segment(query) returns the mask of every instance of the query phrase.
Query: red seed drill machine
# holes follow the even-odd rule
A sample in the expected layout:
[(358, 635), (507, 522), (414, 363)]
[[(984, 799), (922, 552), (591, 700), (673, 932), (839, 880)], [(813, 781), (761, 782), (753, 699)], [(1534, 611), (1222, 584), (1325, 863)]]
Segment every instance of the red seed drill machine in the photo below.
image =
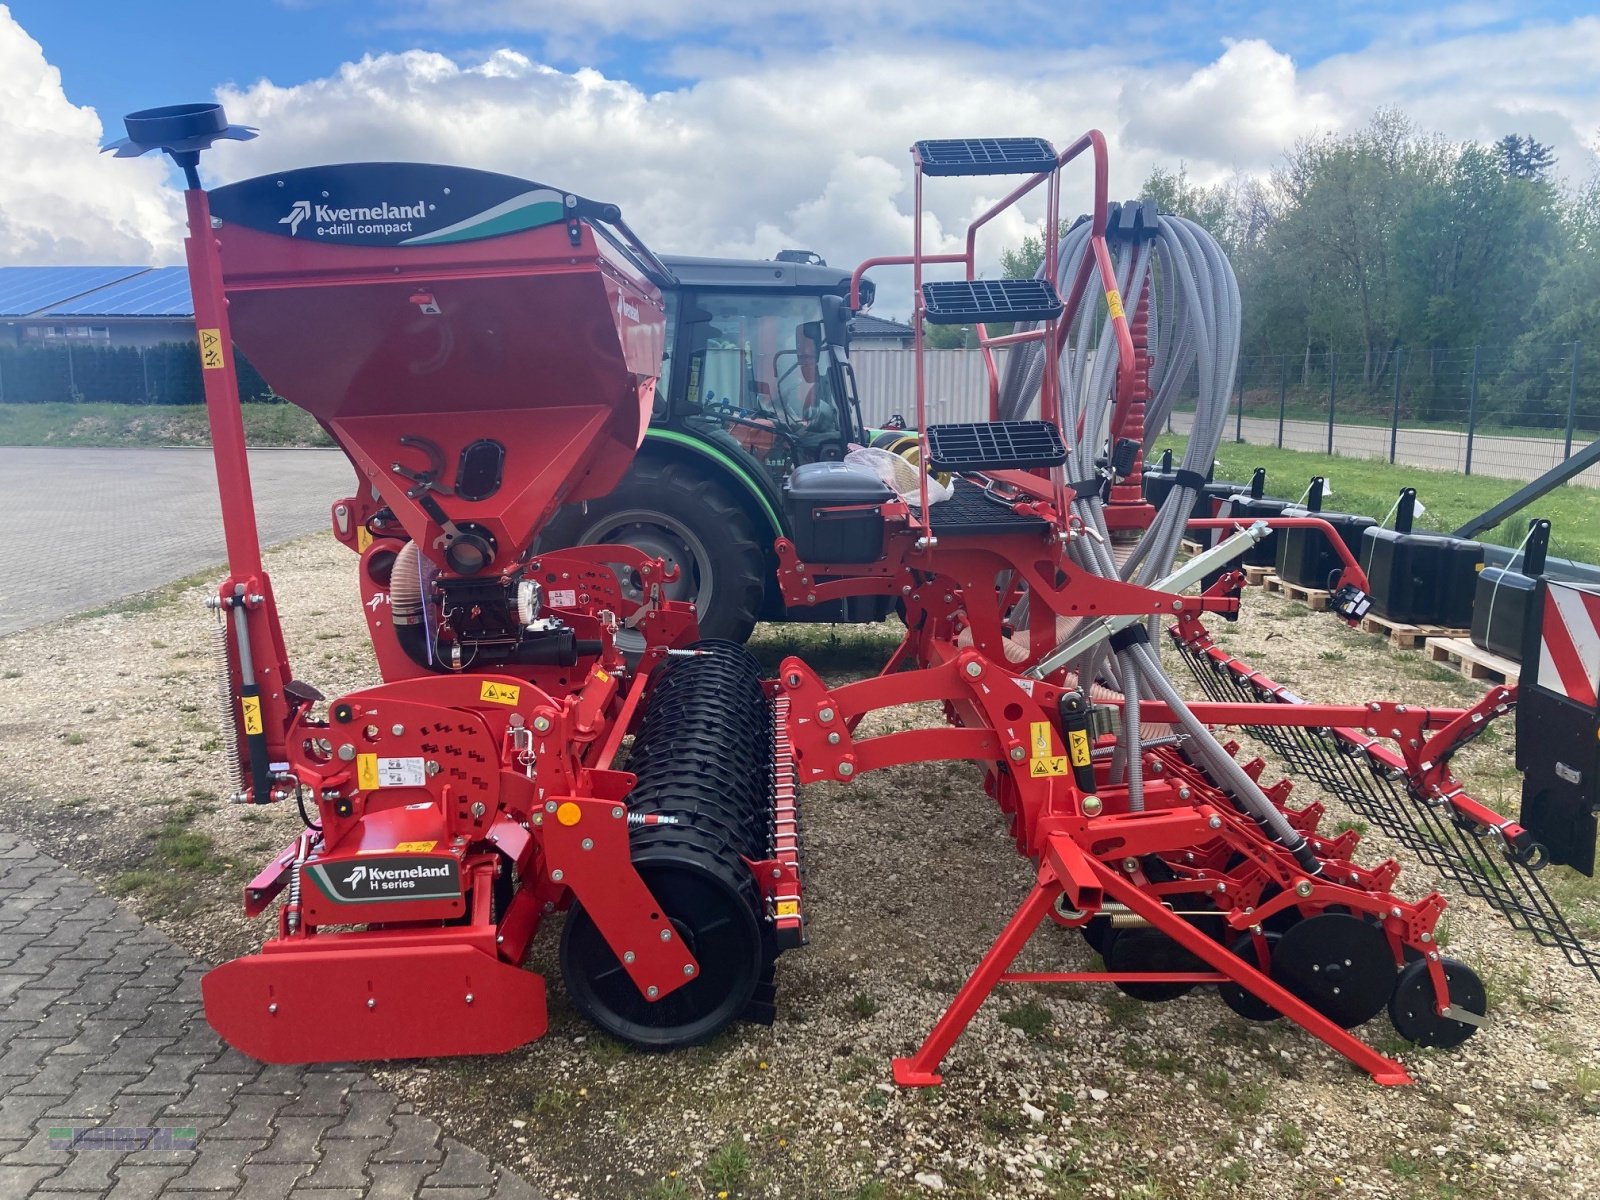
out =
[[(1291, 1019), (1384, 1084), (1407, 1083), (1407, 1071), (1348, 1032), (1386, 1010), (1401, 1035), (1424, 1046), (1458, 1045), (1485, 1022), (1483, 984), (1434, 940), (1445, 900), (1396, 894), (1398, 863), (1357, 864), (1358, 833), (1318, 834), (1321, 805), (1290, 806), (1291, 787), (1212, 732), (1239, 726), (1533, 935), (1596, 969), (1533, 872), (1547, 858), (1593, 869), (1596, 634), (1573, 634), (1521, 701), (1579, 732), (1559, 772), (1530, 761), (1525, 826), (1471, 798), (1450, 773), (1451, 754), (1519, 698), (1500, 686), (1469, 710), (1306, 702), (1212, 644), (1200, 617), (1239, 611), (1238, 556), (1276, 528), (1328, 535), (1344, 566), (1336, 605), (1350, 619), (1365, 606), (1365, 575), (1325, 521), (1307, 514), (1250, 523), (1192, 517), (1222, 427), (1238, 349), (1238, 287), (1216, 243), (1191, 222), (1107, 200), (1105, 142), (1092, 131), (1060, 153), (1039, 138), (917, 142), (913, 255), (869, 261), (912, 266), (918, 370), (916, 451), (954, 490), (930, 504), (928, 474), (902, 493), (842, 462), (797, 467), (785, 488), (796, 535), (776, 545), (788, 604), (875, 593), (897, 599), (908, 632), (880, 676), (832, 689), (796, 657), (767, 682), (743, 647), (698, 641), (692, 608), (661, 599), (668, 567), (624, 547), (535, 550), (537, 533), (558, 505), (605, 494), (642, 440), (661, 358), (663, 266), (609, 205), (499, 174), (420, 165), (358, 164), (282, 172), (204, 192), (195, 164), (215, 139), (253, 137), (209, 104), (133, 114), (120, 155), (166, 150), (187, 175), (188, 255), (230, 561), (220, 590), (244, 801), (298, 800), (308, 827), (245, 888), (246, 911), (277, 919), (262, 952), (217, 967), (203, 982), (207, 1017), (229, 1043), (260, 1059), (295, 1062), (496, 1052), (545, 1031), (544, 981), (520, 966), (543, 917), (564, 909), (560, 969), (574, 1004), (607, 1033), (652, 1048), (701, 1042), (737, 1018), (772, 1019), (777, 954), (805, 941), (797, 790), (915, 761), (971, 760), (1037, 880), (920, 1049), (893, 1065), (901, 1085), (927, 1085), (985, 997), (1006, 982), (1101, 981), (1153, 1002), (1208, 985), (1245, 1020)], [(356, 466), (357, 489), (332, 507), (334, 533), (353, 550), (382, 684), (328, 700), (292, 673), (256, 537), (233, 366), (236, 345), (280, 394), (316, 415)], [(923, 322), (976, 323), (990, 364), (990, 422), (928, 426), (920, 365)], [(974, 223), (959, 254), (923, 254), (920, 216), (927, 177), (1017, 174), (1024, 181)], [(977, 280), (976, 235), (989, 220), (1043, 187), (1045, 264), (1034, 280)], [(1159, 509), (1141, 500), (1140, 465), (1180, 386), (1193, 378), (1200, 394), (1188, 450)], [(1014, 972), (1012, 960), (1044, 923), (1081, 930), (1105, 961), (1103, 972)], [(1062, 170), (1083, 155), (1094, 169), (1092, 212), (1059, 237)], [(937, 700), (944, 724), (858, 738), (868, 712)], [(1161, 669), (1163, 638), (1187, 660), (1211, 699), (1188, 704)], [(1179, 563), (1184, 530), (1217, 530), (1215, 546)], [(1600, 618), (1600, 605), (1551, 595), (1546, 608)], [(623, 627), (646, 646), (636, 663), (616, 649)], [(931, 263), (963, 267), (959, 279), (923, 280)], [(1012, 345), (1003, 379), (991, 349)]]

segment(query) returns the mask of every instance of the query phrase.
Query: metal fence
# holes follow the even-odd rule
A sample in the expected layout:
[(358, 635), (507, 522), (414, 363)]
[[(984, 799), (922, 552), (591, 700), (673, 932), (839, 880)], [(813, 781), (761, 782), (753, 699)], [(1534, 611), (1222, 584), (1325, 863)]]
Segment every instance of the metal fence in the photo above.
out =
[[(925, 355), (925, 389), (930, 424), (988, 420), (989, 378), (982, 353), (974, 350), (926, 350)], [(879, 426), (898, 412), (911, 424), (915, 418), (915, 355), (911, 349), (852, 348), (851, 359), (861, 399), (863, 417), (869, 426)], [(1004, 376), (1006, 349), (995, 351), (996, 368)]]
[[(1228, 434), (1239, 442), (1527, 481), (1600, 436), (1600, 348), (1571, 343), (1416, 350), (1401, 347), (1370, 356), (1359, 352), (1265, 354), (1241, 357)], [(970, 421), (987, 419), (988, 378), (981, 354), (970, 349), (927, 352), (927, 392), (930, 421)], [(878, 424), (897, 412), (912, 420), (915, 408), (914, 357), (910, 349), (859, 348), (852, 353), (867, 423)], [(1194, 397), (1181, 397), (1169, 427), (1176, 432), (1188, 432)], [(1599, 467), (1579, 475), (1578, 481), (1600, 487)], [(995, 353), (1002, 374), (1005, 350)]]
[[(1401, 347), (1371, 355), (1361, 352), (1271, 354), (1241, 357), (1230, 431), (1235, 441), (1513, 479), (1530, 479), (1566, 458), (1600, 434), (1600, 349), (1569, 343), (1414, 350)], [(1169, 427), (1185, 433), (1194, 398), (1181, 400)], [(1578, 481), (1600, 486), (1600, 471), (1581, 475)]]

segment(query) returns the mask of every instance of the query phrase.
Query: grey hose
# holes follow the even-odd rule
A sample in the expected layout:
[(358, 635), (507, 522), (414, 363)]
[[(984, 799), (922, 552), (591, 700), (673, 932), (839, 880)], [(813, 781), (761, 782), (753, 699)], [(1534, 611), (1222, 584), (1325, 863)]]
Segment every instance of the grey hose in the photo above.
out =
[[(1148, 341), (1152, 348), (1151, 397), (1146, 406), (1145, 447), (1147, 452), (1190, 378), (1196, 382), (1196, 413), (1181, 467), (1205, 475), (1223, 435), (1239, 352), (1241, 313), (1237, 279), (1220, 247), (1201, 227), (1183, 218), (1165, 216), (1153, 242), (1111, 247), (1118, 288), (1132, 309), (1150, 286)], [(1189, 751), (1247, 813), (1314, 874), (1321, 868), (1309, 845), (1191, 711), (1162, 670), (1157, 650), (1151, 643), (1135, 643), (1112, 655), (1102, 643), (1072, 664), (1082, 688), (1100, 678), (1123, 693), (1123, 728), (1113, 760), (1114, 777), (1127, 783), (1130, 811), (1141, 811), (1144, 803), (1139, 707), (1146, 695), (1166, 705), (1188, 738)], [(1060, 364), (1062, 424), (1075, 475), (1086, 478), (1097, 455), (1106, 450), (1120, 352), (1109, 314), (1100, 303), (1085, 303), (1074, 321)], [(1135, 548), (1120, 567), (1112, 552), (1102, 499), (1097, 495), (1074, 497), (1069, 510), (1091, 535), (1073, 541), (1068, 552), (1077, 568), (1106, 579), (1126, 578), (1147, 587), (1171, 572), (1197, 490), (1175, 486)], [(1000, 419), (1021, 419), (1030, 409), (1042, 383), (1045, 346), (1027, 342), (1010, 354), (1000, 394)], [(1061, 241), (1056, 287), (1065, 294), (1090, 249), (1087, 223), (1081, 223)], [(1020, 626), (1027, 597), (1013, 616)]]

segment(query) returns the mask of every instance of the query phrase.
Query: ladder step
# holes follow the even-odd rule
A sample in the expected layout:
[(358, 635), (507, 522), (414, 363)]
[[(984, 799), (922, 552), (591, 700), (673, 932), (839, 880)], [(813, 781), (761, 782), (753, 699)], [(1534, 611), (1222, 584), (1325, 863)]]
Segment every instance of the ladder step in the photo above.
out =
[(969, 280), (926, 282), (922, 286), (926, 321), (934, 325), (1052, 320), (1062, 315), (1063, 305), (1052, 283), (1041, 279)]
[(924, 174), (930, 176), (969, 176), (1040, 173), (1055, 170), (1058, 156), (1049, 141), (1039, 138), (1015, 138), (938, 139), (916, 141), (914, 152)]
[(1021, 470), (1055, 466), (1064, 462), (1067, 452), (1058, 427), (1053, 423), (1040, 420), (929, 425), (926, 431), (931, 469), (942, 471)]

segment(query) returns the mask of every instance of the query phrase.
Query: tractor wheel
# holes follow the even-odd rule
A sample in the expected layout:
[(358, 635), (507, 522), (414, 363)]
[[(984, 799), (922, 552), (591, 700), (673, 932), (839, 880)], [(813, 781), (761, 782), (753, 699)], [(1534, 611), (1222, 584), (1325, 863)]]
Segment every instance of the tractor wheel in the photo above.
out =
[[(667, 598), (697, 603), (701, 636), (743, 643), (757, 619), (765, 591), (766, 555), (748, 514), (716, 483), (686, 464), (642, 457), (610, 494), (582, 505), (570, 505), (560, 511), (539, 537), (541, 547), (552, 550), (565, 546), (625, 543), (680, 568), (680, 578), (665, 588)], [(639, 580), (623, 578), (624, 594), (639, 597)], [(617, 639), (625, 651), (644, 649), (626, 645), (628, 630)]]

